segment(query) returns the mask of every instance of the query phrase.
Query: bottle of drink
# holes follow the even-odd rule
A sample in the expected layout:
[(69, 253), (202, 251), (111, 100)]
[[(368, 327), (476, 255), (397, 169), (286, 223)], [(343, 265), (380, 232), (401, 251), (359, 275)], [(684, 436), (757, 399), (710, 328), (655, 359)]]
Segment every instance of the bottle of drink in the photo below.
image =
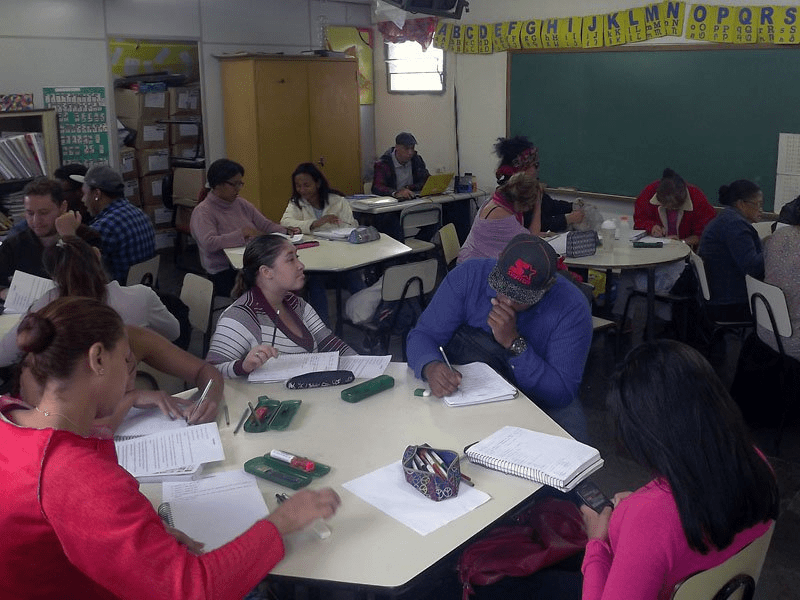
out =
[(620, 228), (618, 238), (621, 245), (626, 245), (630, 242), (630, 238), (632, 233), (632, 226), (630, 220), (630, 218), (626, 215), (620, 217)]

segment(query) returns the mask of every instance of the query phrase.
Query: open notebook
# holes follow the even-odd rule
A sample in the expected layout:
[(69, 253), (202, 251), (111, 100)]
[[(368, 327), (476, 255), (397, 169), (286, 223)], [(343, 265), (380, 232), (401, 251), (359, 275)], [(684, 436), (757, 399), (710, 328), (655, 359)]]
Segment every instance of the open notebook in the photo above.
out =
[(581, 481), (600, 468), (604, 463), (598, 450), (573, 439), (543, 433), (513, 426), (505, 426), (490, 436), (468, 448), (465, 453), (471, 462), (505, 473), (514, 475), (553, 487), (563, 492), (569, 492)]
[(454, 367), (463, 377), (457, 391), (442, 400), (449, 406), (462, 406), (490, 402), (508, 400), (517, 396), (518, 390), (504, 379), (493, 369), (487, 364), (480, 362), (475, 362)]

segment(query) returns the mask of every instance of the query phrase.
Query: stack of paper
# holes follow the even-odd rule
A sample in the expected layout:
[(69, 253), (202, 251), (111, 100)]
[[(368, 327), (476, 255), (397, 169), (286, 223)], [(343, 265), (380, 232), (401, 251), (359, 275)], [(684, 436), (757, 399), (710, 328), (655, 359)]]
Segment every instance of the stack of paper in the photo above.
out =
[(33, 303), (55, 286), (52, 280), (40, 277), (21, 271), (15, 271), (8, 291), (4, 306), (4, 313), (25, 314)]
[(516, 397), (518, 390), (504, 379), (487, 364), (479, 362), (470, 363), (455, 368), (463, 376), (457, 392), (443, 398), (444, 402), (449, 406), (460, 406), (507, 400)]
[(295, 376), (311, 372), (334, 370), (338, 369), (339, 357), (338, 352), (327, 352), (325, 353), (310, 353), (282, 354), (275, 358), (269, 359), (260, 367), (252, 371), (248, 377), (248, 381), (261, 383), (285, 381)]
[(217, 423), (207, 423), (185, 428), (168, 430), (126, 440), (115, 441), (118, 463), (141, 482), (166, 481), (174, 478), (183, 479), (192, 479), (199, 474), (203, 464), (225, 459)]

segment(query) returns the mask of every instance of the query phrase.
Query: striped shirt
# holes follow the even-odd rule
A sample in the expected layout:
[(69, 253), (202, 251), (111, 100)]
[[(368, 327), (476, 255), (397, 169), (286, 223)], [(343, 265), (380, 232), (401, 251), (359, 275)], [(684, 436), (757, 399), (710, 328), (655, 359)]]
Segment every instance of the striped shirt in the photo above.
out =
[[(270, 344), (281, 353), (327, 352), (336, 351), (343, 355), (356, 355), (355, 351), (332, 333), (309, 304), (290, 292), (283, 300), (283, 307), (278, 316), (255, 285), (240, 297), (221, 315), (211, 340), (207, 361), (215, 366), (227, 379), (247, 375), (242, 367), (243, 360), (251, 349), (260, 344)], [(301, 326), (302, 336), (296, 336), (286, 325), (283, 318), (292, 319)]]

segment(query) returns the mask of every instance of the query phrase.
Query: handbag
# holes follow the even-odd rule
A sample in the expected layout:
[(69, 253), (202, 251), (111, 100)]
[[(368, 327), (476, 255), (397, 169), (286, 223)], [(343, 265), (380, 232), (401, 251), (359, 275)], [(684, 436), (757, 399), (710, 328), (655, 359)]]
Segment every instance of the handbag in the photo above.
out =
[(566, 244), (566, 256), (572, 258), (578, 258), (593, 255), (595, 254), (598, 242), (598, 237), (596, 232), (591, 229), (586, 231), (571, 231), (567, 233)]
[(514, 525), (496, 527), (484, 537), (468, 546), (459, 558), (458, 570), (463, 592), (463, 600), (467, 600), (473, 592), (472, 585), (490, 585), (507, 576), (523, 577), (557, 563), (584, 550), (588, 540), (580, 511), (573, 502), (552, 497), (546, 497), (514, 517)]

